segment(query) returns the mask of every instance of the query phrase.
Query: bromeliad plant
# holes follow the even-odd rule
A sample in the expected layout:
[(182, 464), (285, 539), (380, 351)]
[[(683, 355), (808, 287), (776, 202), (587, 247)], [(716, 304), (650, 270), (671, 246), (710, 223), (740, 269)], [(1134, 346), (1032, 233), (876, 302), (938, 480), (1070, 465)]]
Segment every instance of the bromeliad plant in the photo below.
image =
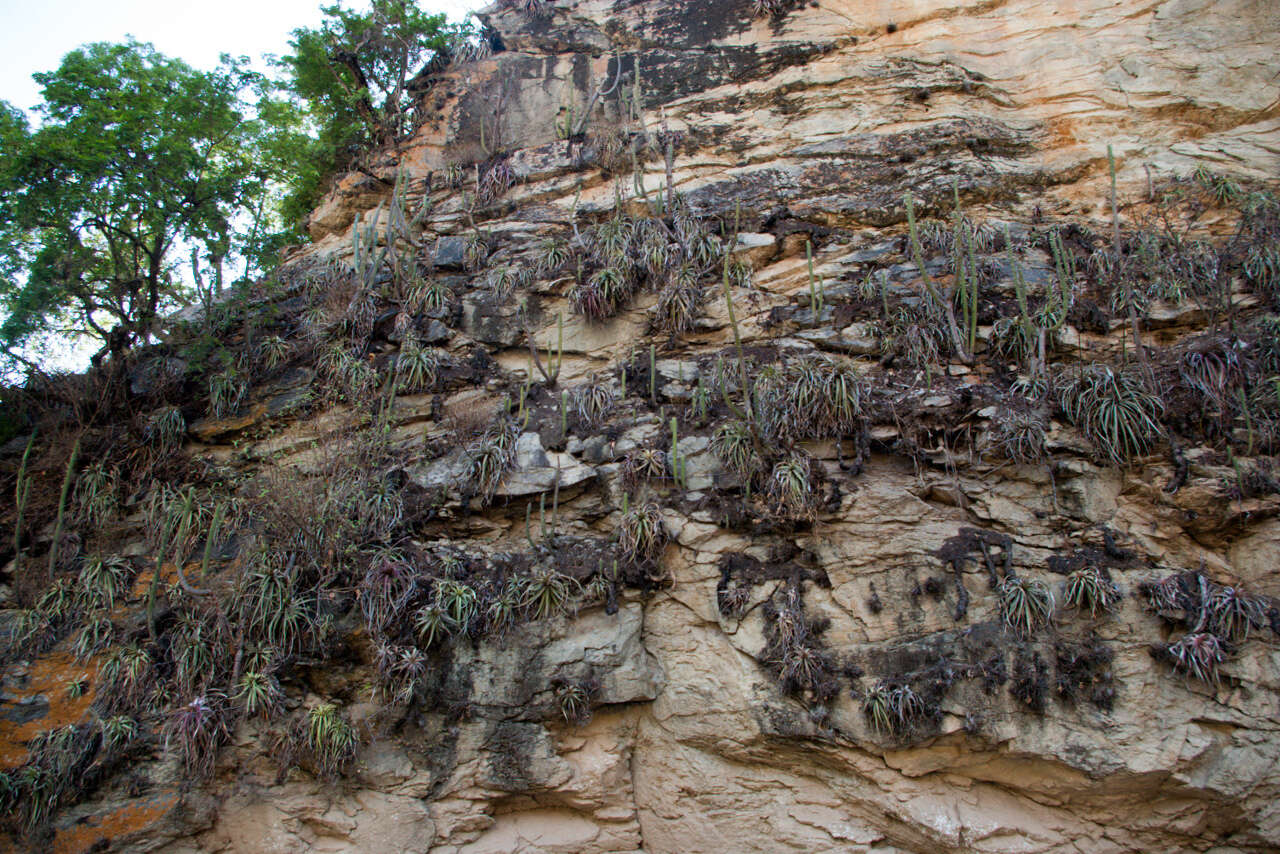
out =
[(110, 610), (121, 600), (127, 588), (132, 570), (130, 563), (124, 557), (95, 555), (84, 560), (78, 575), (79, 594), (81, 606), (85, 611)]
[(532, 570), (522, 584), (521, 605), (532, 620), (541, 620), (563, 612), (568, 609), (579, 586), (575, 580), (559, 572), (549, 565), (539, 565)]
[(1048, 624), (1053, 619), (1054, 599), (1051, 589), (1042, 582), (1010, 574), (1002, 580), (998, 588), (1002, 619), (1009, 628), (1023, 637), (1030, 637), (1035, 630)]
[(396, 358), (395, 376), (397, 393), (418, 393), (430, 390), (435, 384), (445, 361), (444, 353), (434, 348), (424, 347), (414, 340), (406, 340)]
[(144, 430), (144, 437), (147, 442), (159, 448), (161, 453), (170, 453), (180, 447), (187, 425), (181, 410), (175, 406), (167, 406), (159, 409), (148, 416)]
[(1066, 372), (1059, 377), (1058, 388), (1059, 402), (1068, 419), (1082, 430), (1103, 457), (1117, 465), (1122, 465), (1132, 457), (1147, 451), (1163, 432), (1158, 420), (1165, 408), (1162, 400), (1147, 390), (1143, 382), (1133, 373), (1117, 370), (1108, 365), (1095, 363), (1080, 370)]
[(1111, 611), (1121, 600), (1120, 588), (1113, 582), (1096, 566), (1087, 566), (1068, 574), (1064, 599), (1065, 607), (1088, 611), (1091, 617)]
[(906, 735), (915, 724), (926, 717), (926, 709), (923, 698), (908, 685), (904, 684), (897, 685), (881, 680), (865, 696), (863, 702), (863, 711), (872, 727), (881, 734)]
[(176, 708), (171, 714), (164, 728), (166, 750), (175, 750), (181, 759), (187, 775), (199, 779), (212, 775), (219, 746), (229, 738), (225, 698), (216, 692), (210, 692), (194, 698), (187, 703)]
[(776, 510), (783, 517), (798, 520), (816, 518), (820, 497), (815, 488), (813, 461), (806, 452), (796, 449), (776, 464), (771, 474), (769, 484), (769, 494)]
[(669, 539), (663, 520), (660, 506), (654, 500), (631, 505), (629, 497), (624, 497), (622, 516), (619, 525), (619, 546), (625, 559), (633, 563), (642, 564), (652, 564), (658, 561)]
[(307, 713), (305, 743), (317, 763), (322, 774), (330, 777), (337, 774), (354, 758), (358, 745), (358, 739), (354, 728), (333, 702), (324, 702), (310, 709)]

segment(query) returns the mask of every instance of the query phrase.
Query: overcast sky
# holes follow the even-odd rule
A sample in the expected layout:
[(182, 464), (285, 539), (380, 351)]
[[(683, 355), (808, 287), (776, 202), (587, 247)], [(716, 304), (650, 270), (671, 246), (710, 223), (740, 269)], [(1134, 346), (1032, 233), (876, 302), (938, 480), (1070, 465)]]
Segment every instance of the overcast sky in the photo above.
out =
[[(0, 99), (27, 110), (40, 102), (39, 86), (29, 76), (34, 72), (55, 70), (64, 54), (83, 44), (96, 41), (120, 41), (128, 35), (153, 43), (161, 52), (181, 58), (199, 68), (208, 69), (215, 65), (221, 52), (258, 59), (263, 53), (284, 53), (292, 29), (319, 24), (321, 0), (204, 0), (195, 3), (176, 0), (0, 0)], [(470, 10), (486, 5), (480, 0), (418, 0), (423, 10), (448, 12), (451, 18), (460, 19)], [(367, 9), (368, 0), (344, 3), (348, 8)]]

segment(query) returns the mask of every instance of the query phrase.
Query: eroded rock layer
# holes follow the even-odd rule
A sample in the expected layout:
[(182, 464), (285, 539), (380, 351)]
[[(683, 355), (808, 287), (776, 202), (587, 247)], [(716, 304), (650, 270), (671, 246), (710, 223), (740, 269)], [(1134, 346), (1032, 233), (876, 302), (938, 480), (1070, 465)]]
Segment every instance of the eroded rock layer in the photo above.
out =
[[(279, 662), (280, 706), (274, 714), (238, 714), (208, 776), (185, 774), (157, 719), (150, 742), (52, 820), (54, 850), (195, 851), (665, 852), (796, 851), (1267, 851), (1280, 847), (1280, 655), (1276, 648), (1280, 489), (1268, 455), (1280, 448), (1280, 404), (1266, 389), (1279, 367), (1273, 311), (1280, 273), (1268, 186), (1280, 162), (1280, 7), (1265, 0), (1045, 3), (828, 0), (755, 4), (750, 0), (556, 0), (487, 9), (495, 52), (422, 78), (421, 127), (409, 142), (341, 180), (309, 222), (314, 242), (239, 310), (268, 332), (289, 343), (228, 408), (188, 402), (185, 455), (285, 495), (300, 481), (342, 478), (344, 454), (396, 492), (397, 518), (379, 530), (410, 570), (374, 575), (381, 551), (314, 590), (315, 640)], [(72, 661), (73, 634), (5, 670), (5, 766), (17, 768), (36, 733), (85, 718), (99, 688), (70, 699), (61, 684), (107, 659)], [(290, 728), (327, 702), (344, 710), (360, 746), (341, 767), (283, 756)], [(1071, 396), (1084, 383), (1105, 399), (1103, 371), (1135, 380), (1114, 394), (1159, 422), (1118, 437)], [(240, 592), (251, 560), (230, 543), (203, 585)], [(141, 568), (118, 631), (144, 637), (150, 569)], [(479, 617), (429, 611), (453, 584), (475, 592)], [(416, 652), (424, 663), (408, 677), (379, 657)], [(1115, 154), (1119, 233), (1114, 237), (1107, 147)], [(138, 535), (124, 551), (142, 568), (157, 555)], [(371, 584), (405, 585), (380, 612)], [(744, 463), (726, 449), (732, 425), (741, 426)], [(349, 445), (376, 429), (382, 444)]]

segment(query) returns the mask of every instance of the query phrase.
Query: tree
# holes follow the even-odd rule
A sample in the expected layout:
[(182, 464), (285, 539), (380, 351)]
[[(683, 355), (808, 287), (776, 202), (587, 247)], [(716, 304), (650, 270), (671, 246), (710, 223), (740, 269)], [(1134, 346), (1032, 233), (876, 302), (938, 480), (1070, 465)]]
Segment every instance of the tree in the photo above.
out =
[(287, 87), (306, 108), (318, 131), (307, 165), (294, 177), (284, 216), (300, 220), (315, 207), (327, 178), (340, 169), (349, 168), (359, 153), (398, 142), (411, 133), (415, 95), (410, 84), (417, 73), (433, 59), (446, 60), (456, 48), (475, 34), (469, 24), (451, 25), (444, 14), (427, 15), (410, 0), (374, 0), (368, 13), (359, 13), (334, 5), (322, 8), (326, 18), (318, 29), (295, 29), (291, 43), (294, 52), (279, 60), (287, 75)]
[(246, 109), (242, 94), (262, 85), (262, 79), (226, 59), (218, 69), (205, 73), (159, 53), (150, 45), (131, 41), (121, 44), (97, 43), (69, 53), (56, 71), (33, 75), (44, 88), (39, 127), (33, 129), (7, 104), (0, 114), (0, 307), (7, 315), (0, 327), (0, 345), (8, 355), (49, 332), (87, 332), (105, 343), (104, 352), (119, 352), (151, 335), (159, 310), (182, 301), (186, 287), (174, 271), (179, 259), (193, 248), (202, 249), (208, 265), (219, 270), (236, 240), (235, 217), (258, 202), (277, 165), (254, 163), (263, 126)]

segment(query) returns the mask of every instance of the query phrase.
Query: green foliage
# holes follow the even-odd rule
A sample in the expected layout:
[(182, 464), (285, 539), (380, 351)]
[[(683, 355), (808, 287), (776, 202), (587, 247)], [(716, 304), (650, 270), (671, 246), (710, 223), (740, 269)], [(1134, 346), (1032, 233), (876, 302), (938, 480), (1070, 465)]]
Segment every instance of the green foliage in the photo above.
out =
[(1118, 586), (1106, 578), (1096, 566), (1087, 566), (1068, 574), (1064, 602), (1067, 608), (1087, 609), (1092, 617), (1096, 617), (1098, 613), (1110, 611), (1119, 603), (1121, 596)]
[(299, 223), (315, 207), (331, 173), (350, 166), (354, 153), (397, 141), (412, 131), (415, 95), (410, 84), (414, 75), (433, 57), (445, 57), (473, 33), (468, 25), (448, 25), (445, 14), (429, 15), (407, 0), (374, 0), (368, 12), (359, 12), (336, 5), (321, 7), (325, 17), (319, 28), (294, 30), (290, 53), (280, 60), (287, 86), (318, 131), (317, 138), (308, 143), (304, 169), (292, 179), (284, 205), (286, 217)]
[(310, 709), (307, 714), (306, 727), (306, 744), (316, 760), (323, 775), (330, 776), (337, 774), (355, 755), (358, 744), (358, 739), (354, 728), (334, 703), (324, 702)]
[(1117, 370), (1105, 364), (1095, 363), (1084, 368), (1067, 372), (1059, 378), (1058, 391), (1061, 406), (1070, 421), (1081, 429), (1102, 455), (1116, 465), (1121, 465), (1131, 457), (1145, 452), (1162, 432), (1158, 419), (1164, 410), (1163, 400), (1146, 390), (1141, 380), (1133, 373)]
[(445, 359), (444, 354), (437, 349), (422, 346), (415, 341), (406, 341), (396, 358), (396, 383), (397, 391), (414, 393), (427, 391), (435, 384)]
[(43, 88), (40, 127), (29, 130), (7, 109), (0, 116), (0, 306), (6, 316), (0, 327), (0, 346), (10, 350), (69, 327), (97, 337), (115, 352), (149, 337), (158, 314), (188, 297), (174, 270), (176, 248), (195, 244), (218, 269), (234, 248), (245, 250), (251, 236), (237, 232), (236, 216), (262, 208), (274, 165), (257, 156), (257, 143), (269, 134), (265, 124), (246, 110), (244, 96), (261, 90), (263, 80), (229, 61), (206, 73), (157, 52), (150, 45), (129, 41), (122, 44), (97, 43), (69, 52), (56, 71), (34, 75)]
[(739, 419), (725, 423), (717, 429), (712, 438), (712, 450), (727, 468), (748, 484), (757, 476), (763, 464), (757, 452), (749, 425)]
[(159, 448), (163, 454), (179, 449), (186, 431), (186, 421), (180, 409), (175, 406), (165, 406), (148, 415), (144, 429), (144, 438)]
[(908, 685), (894, 685), (880, 680), (872, 690), (868, 691), (863, 700), (863, 710), (872, 728), (883, 734), (893, 734), (901, 736), (909, 731), (912, 726), (926, 716), (926, 710), (923, 698)]
[(626, 560), (637, 563), (654, 563), (660, 558), (669, 538), (663, 519), (660, 506), (655, 502), (649, 501), (625, 507), (619, 525), (619, 546)]
[(94, 527), (103, 525), (114, 515), (117, 508), (117, 480), (114, 470), (108, 469), (105, 461), (98, 461), (86, 467), (80, 474), (75, 487), (75, 500), (78, 518), (87, 524)]
[(553, 616), (567, 609), (577, 587), (577, 582), (549, 566), (542, 565), (534, 568), (523, 582), (521, 604), (531, 619), (540, 620)]
[(78, 578), (82, 605), (86, 610), (111, 609), (121, 600), (127, 589), (132, 567), (125, 558), (118, 556), (106, 556), (96, 555), (85, 560), (81, 567)]
[(1042, 582), (1017, 576), (1008, 576), (1001, 581), (998, 590), (1002, 618), (1008, 627), (1023, 637), (1028, 637), (1037, 629), (1045, 625), (1052, 619), (1054, 604), (1052, 591)]
[(772, 471), (769, 482), (769, 493), (777, 512), (784, 517), (794, 519), (812, 519), (816, 517), (819, 497), (815, 490), (813, 463), (808, 454), (798, 448), (776, 463)]

